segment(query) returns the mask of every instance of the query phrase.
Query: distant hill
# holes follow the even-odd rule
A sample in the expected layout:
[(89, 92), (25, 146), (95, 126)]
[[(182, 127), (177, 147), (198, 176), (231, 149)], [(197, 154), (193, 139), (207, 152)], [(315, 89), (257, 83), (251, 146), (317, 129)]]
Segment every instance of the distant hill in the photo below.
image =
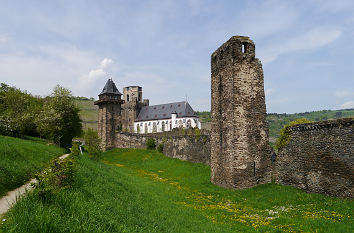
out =
[[(269, 134), (271, 142), (276, 140), (275, 139), (279, 136), (279, 132), (282, 127), (289, 122), (299, 118), (305, 118), (312, 121), (319, 121), (331, 119), (354, 117), (354, 109), (346, 109), (342, 110), (326, 110), (309, 112), (290, 114), (282, 113), (284, 114), (272, 113), (267, 113), (267, 119), (269, 126)], [(83, 121), (83, 125), (84, 129), (91, 128), (97, 130), (98, 120), (98, 106), (94, 105), (94, 100), (84, 97), (76, 97), (75, 102), (80, 109), (80, 116)], [(209, 129), (210, 131), (211, 119), (211, 115), (209, 111), (202, 111), (197, 113), (202, 123), (202, 128)]]
[(98, 124), (98, 106), (94, 104), (94, 100), (83, 97), (76, 97), (75, 100), (75, 104), (79, 107), (80, 111), (80, 116), (83, 121), (83, 128), (84, 130), (90, 128), (97, 130)]

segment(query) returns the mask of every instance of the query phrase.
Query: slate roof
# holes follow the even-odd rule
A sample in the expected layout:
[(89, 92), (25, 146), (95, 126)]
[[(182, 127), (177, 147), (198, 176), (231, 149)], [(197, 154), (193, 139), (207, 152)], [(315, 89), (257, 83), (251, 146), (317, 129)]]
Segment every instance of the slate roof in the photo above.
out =
[(102, 91), (99, 95), (106, 94), (115, 94), (122, 95), (117, 88), (115, 84), (112, 79), (108, 79), (108, 80), (105, 85)]
[(177, 118), (186, 117), (198, 117), (197, 115), (189, 104), (188, 102), (184, 101), (183, 102), (179, 102), (164, 104), (148, 106), (143, 107), (135, 121), (136, 122), (152, 120), (168, 119), (171, 118), (171, 113), (175, 112), (176, 114), (177, 112)]

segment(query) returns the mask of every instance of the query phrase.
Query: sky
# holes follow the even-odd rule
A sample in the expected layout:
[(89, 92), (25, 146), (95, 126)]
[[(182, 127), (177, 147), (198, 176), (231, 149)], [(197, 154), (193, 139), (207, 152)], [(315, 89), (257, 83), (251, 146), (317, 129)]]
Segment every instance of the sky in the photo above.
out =
[(151, 105), (187, 100), (196, 111), (210, 111), (211, 74), (210, 69), (210, 55), (233, 35), (249, 36), (256, 44), (256, 55), (262, 62), (264, 73), (267, 112), (290, 113), (330, 109), (343, 109), (354, 108), (354, 0), (348, 0), (250, 0), (246, 1), (236, 0), (225, 1), (205, 0), (121, 0), (50, 0), (0, 0), (0, 81), (37, 95), (47, 96), (57, 84), (70, 89), (75, 96), (97, 97), (108, 78), (112, 78), (120, 91), (125, 86), (134, 85), (143, 86), (143, 98), (149, 98)]

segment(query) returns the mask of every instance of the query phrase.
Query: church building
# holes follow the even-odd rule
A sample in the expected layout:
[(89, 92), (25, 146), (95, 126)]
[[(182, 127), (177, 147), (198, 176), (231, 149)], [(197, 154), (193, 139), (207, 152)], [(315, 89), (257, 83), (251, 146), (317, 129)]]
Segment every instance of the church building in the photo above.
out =
[(174, 128), (189, 128), (193, 127), (201, 128), (201, 124), (197, 115), (187, 101), (177, 102), (150, 106), (146, 106), (142, 108), (134, 124), (134, 131), (138, 133), (152, 133), (159, 132), (170, 131)]
[(187, 101), (164, 104), (149, 106), (149, 99), (142, 99), (142, 87), (138, 86), (129, 86), (123, 88), (123, 96), (121, 100), (122, 93), (121, 95), (112, 79), (109, 79), (103, 89), (99, 96), (99, 100), (94, 103), (99, 106), (99, 135), (104, 136), (103, 134), (114, 134), (114, 132), (119, 130), (137, 133), (150, 133), (170, 131), (174, 128), (189, 128), (194, 127), (201, 128), (201, 124), (197, 115)]

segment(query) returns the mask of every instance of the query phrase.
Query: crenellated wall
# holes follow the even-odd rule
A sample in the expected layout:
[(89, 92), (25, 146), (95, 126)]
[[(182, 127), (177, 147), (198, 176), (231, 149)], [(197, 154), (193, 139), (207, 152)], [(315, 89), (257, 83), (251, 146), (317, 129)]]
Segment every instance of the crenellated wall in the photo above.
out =
[(197, 135), (193, 129), (187, 130), (183, 130), (175, 129), (172, 131), (162, 133), (146, 134), (140, 134), (121, 132), (116, 134), (115, 147), (118, 148), (138, 148), (142, 149), (146, 148), (146, 141), (150, 138), (154, 138), (156, 142), (156, 145), (160, 144), (164, 144), (164, 148), (163, 152), (166, 156), (183, 160), (210, 165), (210, 135), (205, 131), (201, 131), (201, 135)]
[(295, 186), (308, 192), (322, 193), (333, 196), (348, 197), (354, 197), (354, 118), (342, 119), (310, 123), (293, 126), (291, 129), (291, 141), (278, 153), (275, 170), (277, 181), (282, 184)]

